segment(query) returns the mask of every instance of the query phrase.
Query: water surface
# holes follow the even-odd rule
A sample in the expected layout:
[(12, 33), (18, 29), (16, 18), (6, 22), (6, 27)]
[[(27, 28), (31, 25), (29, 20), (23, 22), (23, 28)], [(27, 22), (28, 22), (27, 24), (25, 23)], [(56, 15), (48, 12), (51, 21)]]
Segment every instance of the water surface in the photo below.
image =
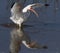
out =
[[(59, 1), (55, 0), (51, 1), (52, 0), (48, 1), (50, 0), (47, 1), (43, 1), (41, 0), (38, 2), (46, 3), (46, 2), (50, 4), (50, 5), (51, 6), (47, 7), (38, 8), (38, 11), (37, 9), (35, 10), (39, 13), (39, 17), (37, 18), (32, 12), (27, 22), (23, 23), (26, 25), (30, 25), (28, 27), (24, 27), (25, 34), (26, 32), (31, 39), (32, 40), (33, 40), (39, 43), (40, 44), (49, 46), (48, 47), (48, 49), (33, 50), (29, 49), (27, 49), (23, 44), (20, 52), (21, 53), (26, 53), (24, 52), (29, 53), (60, 53), (60, 6), (59, 8), (60, 2), (59, 4), (60, 1), (58, 0)], [(4, 26), (0, 26), (0, 53), (9, 53), (9, 48), (11, 35), (10, 32), (12, 31), (13, 27), (5, 27), (5, 24)], [(10, 13), (10, 11), (8, 10), (6, 10), (7, 1), (5, 0), (6, 1), (1, 0), (0, 7), (1, 7), (0, 10), (0, 24), (11, 23), (13, 22), (9, 19)], [(31, 3), (31, 1), (26, 4), (27, 5), (29, 3)], [(2, 5), (3, 3), (4, 7)]]

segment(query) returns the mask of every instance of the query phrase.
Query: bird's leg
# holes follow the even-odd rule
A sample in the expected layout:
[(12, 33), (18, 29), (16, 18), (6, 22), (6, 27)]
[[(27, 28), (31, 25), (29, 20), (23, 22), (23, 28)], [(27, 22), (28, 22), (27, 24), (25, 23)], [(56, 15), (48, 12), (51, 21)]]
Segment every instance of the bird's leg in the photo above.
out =
[(20, 27), (22, 30), (23, 26), (23, 23), (21, 23)]
[(20, 25), (16, 24), (16, 28), (19, 28), (19, 26)]
[(23, 23), (21, 23), (21, 26), (23, 26)]
[(21, 23), (20, 23), (16, 25), (17, 28), (21, 28)]

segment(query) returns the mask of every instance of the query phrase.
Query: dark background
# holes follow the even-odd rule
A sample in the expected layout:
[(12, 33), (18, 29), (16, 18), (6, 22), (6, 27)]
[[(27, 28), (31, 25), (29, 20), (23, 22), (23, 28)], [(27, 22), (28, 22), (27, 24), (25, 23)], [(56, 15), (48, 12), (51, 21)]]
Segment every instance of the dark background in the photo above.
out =
[[(60, 0), (41, 0), (37, 1), (39, 0), (33, 2), (33, 0), (28, 0), (30, 1), (27, 0), (25, 4), (26, 5), (30, 4), (31, 3), (39, 2), (45, 4), (43, 3), (47, 3), (51, 5), (47, 7), (44, 6), (40, 8), (37, 8), (36, 11), (37, 11), (39, 15), (38, 19), (32, 12), (31, 14), (27, 21), (26, 23), (25, 21), (25, 24), (30, 25), (32, 25), (32, 27), (28, 27), (24, 28), (25, 32), (30, 36), (32, 40), (34, 40), (40, 44), (45, 45), (49, 46), (48, 47), (48, 49), (33, 50), (29, 49), (28, 49), (24, 46), (23, 45), (20, 53), (60, 53)], [(10, 33), (12, 30), (12, 28), (8, 28), (0, 26), (0, 53), (9, 53), (9, 47), (10, 41), (9, 43), (10, 39)], [(10, 15), (10, 7), (9, 6), (12, 5), (8, 3), (8, 0), (0, 0), (0, 24), (5, 23), (9, 23), (13, 22), (9, 19)], [(7, 8), (8, 5), (8, 9)]]

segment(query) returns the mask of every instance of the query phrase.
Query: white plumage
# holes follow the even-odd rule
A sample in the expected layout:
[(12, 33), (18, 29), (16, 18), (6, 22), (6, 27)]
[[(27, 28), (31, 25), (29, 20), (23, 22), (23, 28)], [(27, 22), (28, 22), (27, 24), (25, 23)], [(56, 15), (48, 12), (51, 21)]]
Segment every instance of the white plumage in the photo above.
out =
[(29, 15), (30, 15), (30, 11), (34, 12), (36, 15), (37, 17), (38, 15), (34, 9), (35, 7), (39, 7), (43, 6), (43, 4), (37, 3), (28, 5), (24, 8), (22, 10), (22, 5), (21, 7), (20, 3), (16, 2), (11, 9), (11, 17), (10, 18), (14, 23), (19, 25), (20, 28), (21, 26), (21, 24), (25, 21), (26, 21)]

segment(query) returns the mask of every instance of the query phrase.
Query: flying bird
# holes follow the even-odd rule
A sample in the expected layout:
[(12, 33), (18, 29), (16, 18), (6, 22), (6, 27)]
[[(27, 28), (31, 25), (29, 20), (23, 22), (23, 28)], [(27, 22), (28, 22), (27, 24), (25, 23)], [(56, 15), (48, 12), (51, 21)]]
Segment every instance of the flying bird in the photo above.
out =
[(38, 14), (34, 9), (38, 7), (44, 6), (44, 4), (38, 3), (30, 4), (23, 8), (23, 6), (18, 2), (14, 2), (16, 3), (12, 6), (11, 11), (11, 15), (10, 19), (16, 24), (20, 26), (18, 27), (21, 27), (21, 24), (26, 21), (30, 14), (30, 10), (32, 12), (38, 17)]

